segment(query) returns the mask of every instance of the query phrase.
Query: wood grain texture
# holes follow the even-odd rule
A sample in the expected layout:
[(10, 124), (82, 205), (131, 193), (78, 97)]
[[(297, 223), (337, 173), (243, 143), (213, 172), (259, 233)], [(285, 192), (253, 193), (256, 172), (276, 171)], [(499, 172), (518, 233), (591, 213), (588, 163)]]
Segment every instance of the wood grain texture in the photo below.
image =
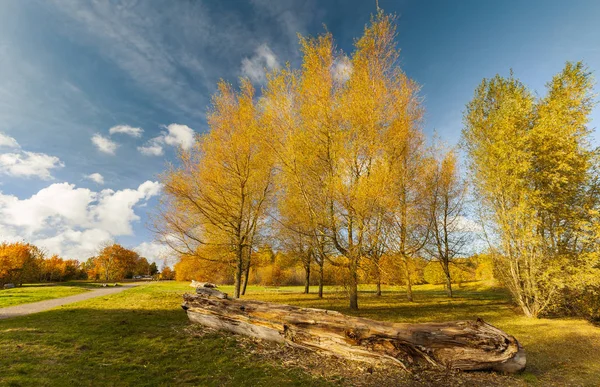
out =
[(439, 323), (410, 324), (386, 322), (344, 315), (334, 311), (299, 307), (251, 300), (229, 299), (213, 294), (219, 290), (209, 289), (213, 292), (193, 295), (185, 293), (183, 307), (192, 322), (262, 339), (294, 345), (313, 350), (326, 352), (346, 358), (366, 361), (381, 360), (391, 360), (406, 368), (417, 365), (465, 370), (492, 370), (510, 373), (522, 370), (526, 363), (525, 353), (515, 338), (480, 319), (476, 321), (459, 321)]

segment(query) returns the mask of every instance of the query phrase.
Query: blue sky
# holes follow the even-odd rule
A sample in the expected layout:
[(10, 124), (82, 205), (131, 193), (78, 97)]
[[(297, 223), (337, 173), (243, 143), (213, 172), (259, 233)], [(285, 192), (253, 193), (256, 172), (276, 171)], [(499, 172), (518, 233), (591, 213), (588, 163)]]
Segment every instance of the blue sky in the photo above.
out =
[[(147, 212), (155, 206), (158, 194), (157, 176), (175, 157), (177, 146), (189, 146), (189, 134), (206, 130), (205, 110), (219, 78), (233, 82), (245, 74), (261, 85), (260, 69), (289, 62), (296, 67), (300, 61), (296, 33), (315, 34), (323, 31), (323, 23), (334, 35), (338, 47), (349, 54), (354, 38), (359, 37), (375, 6), (375, 1), (188, 1), (66, 1), (7, 0), (0, 2), (0, 134), (0, 241), (25, 239), (39, 244), (51, 251), (82, 260), (93, 253), (96, 243), (110, 237), (155, 259), (161, 253), (147, 228)], [(595, 73), (600, 69), (600, 1), (403, 1), (379, 0), (380, 7), (399, 16), (398, 35), (402, 66), (407, 74), (421, 84), (426, 111), (425, 132), (436, 133), (451, 146), (459, 140), (463, 109), (480, 80), (498, 73), (506, 75), (511, 67), (522, 81), (543, 96), (545, 83), (569, 61), (583, 60)], [(593, 112), (593, 128), (600, 120), (598, 109)]]

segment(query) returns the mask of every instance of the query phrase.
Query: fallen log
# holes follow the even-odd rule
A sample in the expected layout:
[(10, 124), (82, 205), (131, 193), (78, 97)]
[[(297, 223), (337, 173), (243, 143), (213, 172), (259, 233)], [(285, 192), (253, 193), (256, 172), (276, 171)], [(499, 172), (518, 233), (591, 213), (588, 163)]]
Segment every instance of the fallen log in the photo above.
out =
[(192, 279), (190, 286), (194, 288), (217, 288), (217, 285), (207, 282), (200, 282), (193, 280)]
[(468, 371), (479, 370), (491, 370), (509, 373), (518, 372), (525, 367), (526, 360), (524, 351), (516, 339), (482, 320), (416, 324), (394, 323), (349, 316), (334, 311), (299, 307), (251, 300), (227, 299), (227, 295), (215, 289), (205, 292), (202, 288), (198, 288), (199, 295), (184, 294), (182, 306), (191, 321), (210, 327), (267, 340), (334, 354), (341, 357), (365, 361), (391, 360), (404, 367), (422, 365)]

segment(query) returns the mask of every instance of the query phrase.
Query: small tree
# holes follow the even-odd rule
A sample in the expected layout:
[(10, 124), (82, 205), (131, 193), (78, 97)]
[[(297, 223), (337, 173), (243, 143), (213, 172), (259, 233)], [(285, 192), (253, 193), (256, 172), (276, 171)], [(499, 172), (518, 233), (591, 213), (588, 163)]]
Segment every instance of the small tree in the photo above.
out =
[(139, 255), (134, 251), (127, 249), (120, 245), (108, 242), (100, 250), (98, 254), (94, 259), (94, 268), (90, 274), (97, 274), (99, 278), (107, 282), (122, 280), (128, 273), (133, 271), (139, 259)]
[(169, 266), (165, 266), (162, 270), (160, 275), (160, 279), (165, 280), (171, 280), (175, 278), (175, 273)]
[(431, 184), (430, 204), (431, 228), (431, 236), (429, 240), (428, 253), (440, 263), (445, 279), (445, 286), (448, 297), (452, 298), (452, 291), (451, 264), (455, 257), (460, 255), (471, 238), (470, 231), (466, 227), (466, 221), (464, 210), (467, 186), (465, 181), (461, 178), (456, 154), (454, 150), (451, 150), (434, 162)]

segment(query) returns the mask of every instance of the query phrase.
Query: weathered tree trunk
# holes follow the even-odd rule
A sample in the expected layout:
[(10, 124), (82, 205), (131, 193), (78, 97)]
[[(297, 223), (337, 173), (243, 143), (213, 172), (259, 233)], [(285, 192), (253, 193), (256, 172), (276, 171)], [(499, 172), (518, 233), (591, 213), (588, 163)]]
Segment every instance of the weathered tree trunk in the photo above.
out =
[(234, 279), (234, 297), (239, 298), (241, 294), (242, 277), (243, 269), (243, 262), (242, 247), (238, 246), (237, 256), (235, 276)]
[(451, 298), (453, 297), (452, 288), (451, 279), (450, 275), (446, 275), (446, 291), (449, 298)]
[(309, 262), (305, 264), (305, 283), (304, 292), (305, 294), (309, 294), (310, 286), (310, 260)]
[(463, 370), (492, 370), (504, 372), (516, 372), (524, 369), (526, 361), (524, 352), (515, 338), (481, 320), (440, 323), (410, 324), (384, 322), (344, 315), (334, 311), (304, 308), (258, 301), (220, 298), (227, 296), (215, 294), (216, 288), (206, 292), (200, 287), (201, 295), (184, 294), (183, 308), (192, 322), (219, 329), (332, 354), (346, 358), (365, 361), (392, 360), (404, 367), (420, 365)]
[(411, 264), (409, 261), (410, 258), (405, 256), (404, 259), (405, 270), (406, 280), (406, 293), (407, 301), (412, 302), (413, 302), (412, 283), (411, 273), (412, 274), (411, 268)]
[(318, 294), (318, 298), (323, 298), (324, 275), (324, 262), (323, 260), (320, 264), (319, 262), (319, 283)]
[(358, 310), (358, 275), (356, 267), (351, 265), (350, 270), (350, 280), (348, 285), (349, 289), (349, 306), (351, 310)]
[(250, 267), (251, 263), (249, 259), (248, 261), (244, 271), (244, 276), (241, 294), (244, 295), (245, 295), (247, 286), (248, 284), (250, 271)]

